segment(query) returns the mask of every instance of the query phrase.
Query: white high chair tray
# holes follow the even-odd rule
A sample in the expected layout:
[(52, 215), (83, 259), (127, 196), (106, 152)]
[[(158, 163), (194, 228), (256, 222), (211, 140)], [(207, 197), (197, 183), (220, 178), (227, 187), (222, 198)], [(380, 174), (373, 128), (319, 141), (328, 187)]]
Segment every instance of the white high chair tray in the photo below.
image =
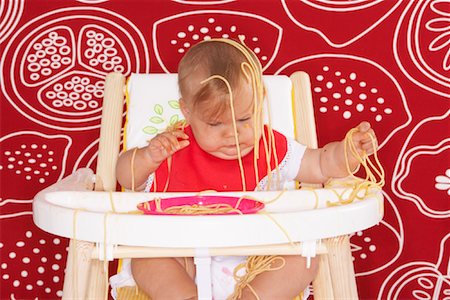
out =
[[(364, 199), (348, 204), (325, 208), (327, 200), (335, 202), (338, 196), (330, 190), (317, 188), (318, 202), (313, 191), (303, 190), (285, 191), (277, 201), (266, 205), (265, 211), (270, 217), (260, 213), (249, 215), (191, 216), (173, 216), (121, 214), (130, 211), (136, 211), (136, 204), (158, 197), (164, 198), (183, 195), (195, 195), (195, 193), (147, 193), (113, 192), (112, 197), (117, 213), (105, 214), (111, 209), (110, 192), (74, 191), (61, 191), (44, 193), (36, 197), (33, 206), (35, 224), (43, 230), (64, 237), (86, 241), (104, 243), (106, 234), (106, 243), (112, 245), (144, 246), (153, 247), (187, 247), (191, 248), (208, 247), (225, 247), (276, 244), (285, 244), (291, 241), (296, 242), (313, 240), (343, 235), (366, 229), (379, 223), (382, 217), (382, 193), (376, 190)], [(216, 195), (234, 196), (247, 195), (263, 201), (268, 201), (278, 196), (280, 192), (216, 193)]]

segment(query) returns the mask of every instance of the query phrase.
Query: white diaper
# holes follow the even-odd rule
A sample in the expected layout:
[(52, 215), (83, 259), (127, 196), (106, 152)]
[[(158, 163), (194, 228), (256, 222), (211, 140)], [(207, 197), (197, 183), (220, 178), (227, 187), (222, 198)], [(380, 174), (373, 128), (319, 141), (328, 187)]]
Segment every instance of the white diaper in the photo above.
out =
[[(212, 257), (211, 262), (212, 290), (214, 300), (225, 300), (234, 291), (235, 281), (233, 275), (234, 268), (240, 263), (245, 262), (246, 258), (245, 256), (215, 256), (217, 257)], [(131, 259), (122, 259), (122, 267), (120, 272), (110, 278), (111, 292), (112, 297), (116, 300), (117, 294), (117, 288), (128, 286), (135, 286), (136, 284), (133, 278), (131, 270)], [(239, 275), (245, 274), (245, 270), (243, 268)]]
[[(212, 257), (211, 264), (212, 289), (213, 299), (216, 300), (224, 300), (233, 293), (236, 282), (233, 275), (234, 270), (237, 265), (246, 261), (247, 256), (216, 256)], [(245, 274), (245, 268), (243, 268), (236, 274), (241, 276)]]
[(131, 259), (122, 259), (122, 262), (121, 271), (115, 275), (110, 277), (111, 293), (112, 296), (115, 300), (117, 297), (117, 289), (122, 287), (129, 286), (135, 286), (136, 284), (132, 275), (131, 268)]
[[(213, 300), (225, 300), (233, 293), (236, 282), (233, 275), (234, 270), (237, 265), (245, 261), (247, 257), (245, 256), (216, 256), (211, 259), (212, 290)], [(111, 292), (112, 298), (117, 299), (117, 288), (128, 286), (135, 286), (136, 284), (133, 278), (131, 270), (131, 259), (122, 259), (122, 267), (120, 272), (110, 278)], [(307, 288), (304, 292), (303, 299), (307, 299), (309, 295), (309, 291)], [(242, 269), (236, 274), (241, 276), (245, 274), (245, 269)]]

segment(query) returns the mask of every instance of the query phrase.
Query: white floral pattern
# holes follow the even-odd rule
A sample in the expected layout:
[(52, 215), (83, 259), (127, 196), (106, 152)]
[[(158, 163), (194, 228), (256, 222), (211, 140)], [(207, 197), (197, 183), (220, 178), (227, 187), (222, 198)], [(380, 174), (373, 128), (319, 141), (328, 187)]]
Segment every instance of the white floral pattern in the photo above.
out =
[(440, 175), (435, 178), (436, 183), (435, 185), (436, 189), (445, 191), (446, 190), (448, 195), (450, 196), (450, 169), (448, 169), (445, 171), (445, 175)]

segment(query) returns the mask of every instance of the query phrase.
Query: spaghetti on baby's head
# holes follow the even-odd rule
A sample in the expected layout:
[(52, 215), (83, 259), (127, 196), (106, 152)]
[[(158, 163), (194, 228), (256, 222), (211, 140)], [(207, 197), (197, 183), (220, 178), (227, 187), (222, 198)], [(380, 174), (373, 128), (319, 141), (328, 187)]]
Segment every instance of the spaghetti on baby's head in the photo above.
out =
[(214, 39), (199, 43), (191, 48), (181, 60), (178, 70), (178, 81), (181, 97), (180, 101), (181, 109), (200, 147), (207, 152), (222, 159), (235, 159), (250, 153), (261, 134), (261, 105), (264, 97), (261, 66), (254, 53), (244, 45), (235, 41), (226, 39)]
[[(181, 97), (187, 104), (191, 104), (193, 109), (202, 109), (210, 117), (214, 118), (224, 113), (228, 109), (230, 104), (229, 97), (229, 91), (226, 83), (221, 80), (212, 80), (204, 81), (214, 76), (222, 76), (229, 84), (233, 93), (238, 93), (243, 88), (252, 88), (253, 76), (257, 82), (261, 82), (262, 76), (261, 66), (256, 56), (249, 48), (242, 44), (232, 40), (226, 39), (213, 39), (193, 45), (179, 63), (178, 72), (178, 83)], [(236, 102), (240, 100), (236, 97)]]

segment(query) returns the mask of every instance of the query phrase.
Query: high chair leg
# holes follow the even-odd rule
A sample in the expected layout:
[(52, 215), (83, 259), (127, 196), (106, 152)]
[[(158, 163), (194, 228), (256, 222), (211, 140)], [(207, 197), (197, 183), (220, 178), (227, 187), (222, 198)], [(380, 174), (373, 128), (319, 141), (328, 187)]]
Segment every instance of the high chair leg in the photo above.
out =
[[(91, 263), (89, 272), (88, 276), (89, 280), (89, 287), (87, 291), (87, 299), (107, 299), (108, 295), (109, 287), (109, 280), (106, 276), (104, 269), (104, 262), (96, 259), (93, 259)], [(105, 281), (108, 280), (108, 282)]]
[(318, 256), (319, 262), (319, 268), (318, 273), (316, 277), (313, 282), (313, 287), (314, 299), (319, 300), (330, 299), (334, 299), (333, 286), (331, 278), (330, 268), (327, 254), (323, 254)]
[(89, 285), (89, 274), (90, 266), (92, 261), (91, 257), (94, 246), (94, 244), (89, 242), (70, 240), (66, 266), (62, 300), (77, 299), (85, 299), (86, 295), (86, 291)]
[(329, 265), (333, 287), (334, 295), (334, 299), (358, 299), (357, 287), (350, 246), (350, 238), (348, 235), (329, 239), (326, 242), (328, 252), (327, 256), (328, 256)]
[(211, 279), (211, 256), (201, 256), (199, 257), (194, 257), (194, 261), (196, 268), (197, 285), (198, 295), (198, 300), (212, 300)]

